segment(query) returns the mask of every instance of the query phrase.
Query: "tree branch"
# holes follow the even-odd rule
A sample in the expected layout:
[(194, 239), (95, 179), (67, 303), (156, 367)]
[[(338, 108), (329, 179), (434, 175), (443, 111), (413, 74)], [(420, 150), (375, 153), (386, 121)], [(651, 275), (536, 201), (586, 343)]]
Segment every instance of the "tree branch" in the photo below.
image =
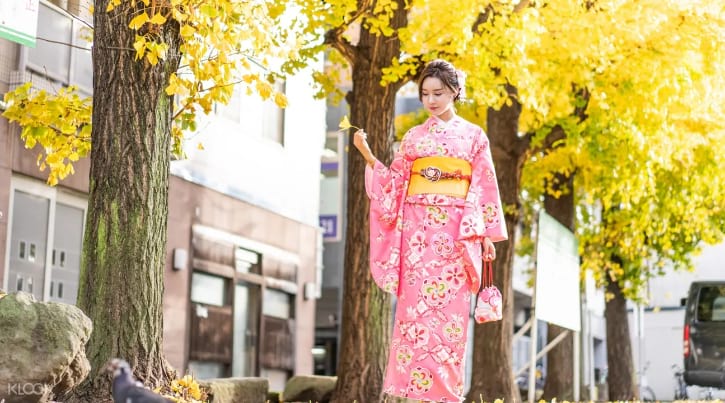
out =
[(351, 66), (355, 66), (359, 57), (357, 48), (349, 41), (342, 36), (344, 31), (342, 26), (328, 31), (324, 34), (324, 44), (331, 46), (337, 50), (347, 59)]
[(530, 2), (530, 0), (521, 0), (514, 8), (514, 13), (518, 13), (519, 12), (528, 6)]
[[(91, 51), (91, 49), (81, 46), (75, 45), (65, 42), (52, 40), (40, 37), (35, 38), (41, 41), (58, 44), (87, 51)], [(105, 46), (100, 49), (120, 50), (135, 51), (133, 48)]]
[(422, 67), (424, 66), (423, 55), (416, 55), (409, 58), (414, 60), (416, 67), (415, 72), (409, 72), (398, 81), (404, 84), (409, 81), (417, 81), (419, 78), (422, 71)]

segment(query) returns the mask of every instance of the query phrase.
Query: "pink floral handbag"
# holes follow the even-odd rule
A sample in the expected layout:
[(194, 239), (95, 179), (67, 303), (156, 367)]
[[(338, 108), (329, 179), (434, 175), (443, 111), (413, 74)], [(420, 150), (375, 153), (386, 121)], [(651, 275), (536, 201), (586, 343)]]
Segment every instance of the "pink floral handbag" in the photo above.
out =
[(502, 319), (502, 295), (498, 288), (493, 283), (493, 270), (491, 261), (484, 261), (483, 266), (482, 289), (478, 292), (474, 316), (477, 323), (483, 323), (497, 321)]

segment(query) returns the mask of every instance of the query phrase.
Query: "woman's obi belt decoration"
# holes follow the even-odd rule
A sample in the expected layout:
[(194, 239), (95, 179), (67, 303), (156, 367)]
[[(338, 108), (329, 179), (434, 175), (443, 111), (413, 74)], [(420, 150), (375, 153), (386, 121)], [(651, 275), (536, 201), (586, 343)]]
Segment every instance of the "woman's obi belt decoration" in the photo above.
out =
[(471, 166), (469, 162), (465, 160), (451, 157), (435, 156), (430, 157), (417, 158), (412, 164), (410, 181), (408, 189), (408, 195), (423, 194), (442, 194), (462, 198), (466, 198), (471, 178)]

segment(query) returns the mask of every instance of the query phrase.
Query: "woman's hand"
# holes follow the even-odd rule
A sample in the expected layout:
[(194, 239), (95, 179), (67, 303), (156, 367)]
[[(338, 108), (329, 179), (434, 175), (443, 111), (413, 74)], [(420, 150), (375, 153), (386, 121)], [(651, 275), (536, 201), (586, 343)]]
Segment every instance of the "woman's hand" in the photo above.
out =
[(354, 146), (359, 150), (363, 157), (370, 166), (374, 166), (376, 159), (373, 154), (367, 142), (367, 135), (361, 128), (354, 133), (353, 142)]
[(496, 253), (495, 248), (493, 243), (489, 237), (484, 237), (482, 246), (483, 248), (483, 259), (486, 261), (491, 261), (495, 260), (496, 256)]

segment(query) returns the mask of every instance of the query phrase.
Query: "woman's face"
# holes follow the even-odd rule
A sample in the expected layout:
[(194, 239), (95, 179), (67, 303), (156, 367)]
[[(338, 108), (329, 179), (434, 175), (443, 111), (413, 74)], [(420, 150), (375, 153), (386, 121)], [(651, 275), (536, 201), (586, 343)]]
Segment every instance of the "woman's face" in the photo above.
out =
[(425, 109), (432, 115), (444, 118), (450, 113), (452, 113), (453, 104), (456, 93), (449, 88), (437, 77), (426, 77), (422, 84), (422, 98), (421, 100)]

